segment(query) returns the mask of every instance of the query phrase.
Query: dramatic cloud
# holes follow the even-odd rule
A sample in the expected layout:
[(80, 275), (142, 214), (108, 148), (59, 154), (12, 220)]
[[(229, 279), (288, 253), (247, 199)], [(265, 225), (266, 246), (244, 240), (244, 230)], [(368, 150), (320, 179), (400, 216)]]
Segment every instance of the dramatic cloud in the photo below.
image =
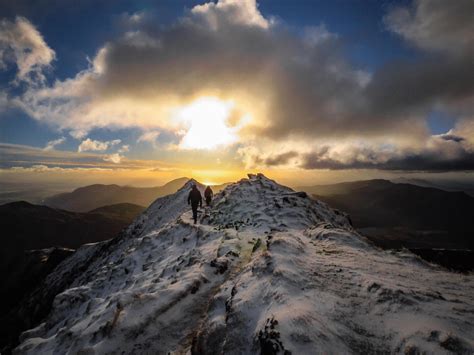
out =
[(474, 141), (463, 133), (461, 129), (456, 129), (444, 134), (431, 136), (422, 146), (416, 147), (409, 145), (402, 146), (385, 143), (376, 144), (365, 142), (357, 142), (338, 144), (328, 144), (314, 147), (308, 151), (297, 154), (292, 151), (283, 154), (261, 156), (257, 154), (247, 156), (247, 162), (252, 166), (288, 165), (290, 161), (304, 169), (329, 169), (333, 170), (348, 169), (370, 169), (416, 171), (463, 171), (474, 170)]
[(47, 142), (46, 146), (43, 149), (43, 150), (48, 151), (55, 149), (56, 146), (61, 144), (65, 142), (66, 140), (65, 136), (60, 138)]
[(419, 151), (403, 150), (385, 151), (384, 147), (368, 148), (353, 147), (351, 150), (342, 152), (333, 147), (324, 147), (319, 150), (303, 155), (301, 166), (306, 169), (371, 169), (392, 170), (415, 171), (461, 171), (474, 170), (474, 151), (470, 149), (468, 150), (456, 141), (433, 137), (428, 146)]
[[(388, 132), (392, 135), (422, 135), (426, 132), (425, 117), (431, 105), (439, 101), (463, 100), (472, 97), (474, 81), (469, 79), (467, 69), (473, 61), (470, 55), (436, 58), (390, 66), (372, 74), (353, 68), (344, 58), (339, 37), (329, 32), (324, 25), (306, 29), (304, 36), (291, 33), (282, 25), (264, 18), (253, 1), (221, 1), (195, 7), (175, 25), (167, 28), (152, 27), (149, 21), (142, 21), (144, 14), (131, 14), (124, 36), (108, 43), (100, 49), (90, 68), (78, 74), (75, 78), (56, 83), (54, 87), (27, 92), (22, 99), (23, 107), (34, 117), (82, 134), (92, 127), (130, 127), (179, 130), (184, 129), (170, 118), (176, 108), (203, 94), (211, 94), (235, 101), (240, 112), (252, 114), (252, 119), (241, 132), (241, 136), (260, 134), (277, 140), (294, 135), (305, 137), (348, 136), (358, 135), (369, 136)], [(385, 21), (392, 30), (409, 40), (413, 30), (402, 30), (407, 26), (411, 28), (422, 27), (432, 12), (417, 10), (425, 6), (421, 1), (413, 16), (404, 22), (397, 13), (410, 10), (397, 8), (388, 14)], [(446, 25), (473, 26), (468, 23), (445, 20)], [(457, 17), (459, 11), (446, 9), (447, 16)], [(435, 12), (442, 5), (436, 4), (428, 6)], [(456, 5), (444, 4), (443, 9), (448, 8)]]
[(17, 17), (14, 22), (4, 19), (0, 21), (0, 69), (4, 68), (10, 63), (15, 63), (18, 69), (17, 74), (17, 80), (27, 82), (31, 84), (38, 82), (44, 82), (45, 78), (43, 72), (44, 69), (49, 67), (51, 62), (55, 59), (55, 53), (46, 43), (41, 35), (33, 25), (26, 19), (22, 17)]
[(121, 143), (120, 139), (109, 141), (104, 141), (92, 140), (88, 138), (86, 140), (82, 141), (78, 148), (78, 152), (91, 151), (104, 151), (108, 149), (113, 146)]
[[(201, 96), (214, 96), (234, 102), (237, 111), (252, 118), (240, 133), (244, 136), (262, 134), (278, 139), (295, 133), (302, 136), (351, 134), (356, 129), (361, 135), (404, 124), (392, 119), (376, 124), (369, 124), (374, 118), (365, 114), (362, 92), (370, 79), (370, 74), (351, 67), (344, 58), (338, 36), (329, 32), (323, 25), (307, 29), (303, 36), (292, 33), (282, 25), (264, 18), (253, 1), (223, 1), (196, 6), (174, 25), (166, 28), (141, 24), (138, 20), (134, 30), (130, 29), (121, 37), (104, 45), (98, 52), (89, 69), (79, 73), (72, 79), (56, 82), (54, 86), (31, 90), (23, 95), (20, 105), (33, 117), (81, 135), (95, 127), (138, 127), (144, 129), (180, 131), (186, 128), (172, 120), (173, 112)], [(354, 121), (355, 111), (364, 113)]]
[[(338, 141), (315, 142), (311, 145), (299, 145), (289, 144), (282, 150), (273, 150), (269, 144), (262, 149), (254, 147), (243, 147), (237, 151), (248, 169), (263, 168), (275, 166), (286, 167), (299, 167), (307, 170), (320, 169), (340, 170), (345, 169), (372, 169), (437, 172), (474, 170), (474, 122), (470, 120), (463, 120), (445, 134), (433, 135), (418, 144), (414, 144), (410, 141), (403, 142), (396, 140), (363, 140), (357, 139)], [(287, 150), (293, 145), (296, 150)]]
[[(147, 13), (137, 13), (121, 18), (125, 33), (101, 46), (89, 67), (71, 78), (48, 85), (31, 87), (14, 101), (32, 117), (82, 139), (94, 128), (140, 128), (143, 132), (138, 141), (155, 143), (158, 135), (165, 132), (175, 139), (169, 146), (190, 149), (181, 142), (192, 129), (209, 120), (205, 115), (194, 117), (192, 125), (176, 118), (178, 112), (203, 97), (213, 97), (233, 105), (232, 115), (225, 121), (223, 131), (231, 126), (237, 153), (246, 165), (298, 165), (307, 169), (354, 167), (425, 169), (431, 170), (444, 169), (451, 160), (459, 169), (470, 168), (471, 142), (466, 135), (452, 132), (442, 137), (432, 137), (427, 124), (427, 116), (432, 110), (440, 108), (448, 112), (459, 121), (470, 122), (474, 116), (473, 43), (473, 23), (468, 18), (474, 11), (474, 2), (469, 0), (449, 1), (425, 0), (415, 1), (411, 6), (392, 8), (383, 19), (387, 29), (402, 40), (414, 45), (422, 54), (399, 62), (390, 63), (372, 73), (354, 67), (346, 57), (342, 39), (323, 24), (294, 32), (282, 22), (263, 16), (254, 0), (221, 0), (196, 6), (170, 26), (158, 26)], [(85, 139), (78, 150), (104, 151), (111, 143)], [(52, 51), (52, 56), (26, 68), (31, 72), (49, 64), (54, 56)], [(110, 161), (122, 159), (120, 151), (106, 157)]]

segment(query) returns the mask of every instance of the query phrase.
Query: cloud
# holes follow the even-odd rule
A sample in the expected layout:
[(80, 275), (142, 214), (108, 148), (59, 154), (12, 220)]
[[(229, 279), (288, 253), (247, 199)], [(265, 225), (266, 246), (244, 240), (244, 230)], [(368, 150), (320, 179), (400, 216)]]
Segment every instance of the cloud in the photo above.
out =
[(16, 17), (15, 21), (11, 21), (6, 19), (0, 20), (0, 69), (6, 68), (9, 63), (15, 63), (18, 70), (16, 76), (18, 82), (22, 81), (30, 84), (37, 83), (42, 83), (45, 81), (44, 70), (50, 67), (51, 62), (55, 59), (55, 52), (47, 45), (42, 36), (32, 24), (25, 17)]
[(427, 111), (437, 105), (452, 111), (453, 115), (464, 116), (469, 116), (473, 115), (474, 99), (474, 82), (472, 74), (472, 64), (474, 60), (474, 22), (471, 17), (474, 12), (474, 2), (470, 0), (449, 1), (435, 0), (418, 0), (408, 7), (394, 7), (384, 18), (384, 22), (389, 30), (401, 36), (404, 40), (425, 52), (419, 59), (393, 63), (375, 73), (373, 79), (367, 87), (367, 96), (373, 104), (375, 112), (408, 114), (417, 111), (426, 115)]
[[(257, 163), (269, 166), (299, 164), (306, 168), (325, 166), (337, 169), (343, 166), (403, 167), (415, 168), (415, 157), (436, 162), (435, 156), (451, 158), (465, 168), (462, 157), (469, 158), (469, 140), (465, 134), (458, 134), (463, 140), (431, 137), (426, 119), (433, 109), (441, 108), (460, 120), (471, 121), (474, 116), (474, 81), (471, 74), (473, 61), (472, 21), (466, 21), (466, 14), (472, 13), (472, 1), (415, 1), (412, 6), (392, 8), (384, 18), (385, 27), (402, 40), (414, 45), (421, 53), (401, 61), (389, 63), (370, 73), (354, 66), (347, 57), (342, 38), (322, 24), (294, 32), (282, 22), (263, 15), (254, 1), (223, 0), (195, 6), (170, 26), (156, 25), (148, 13), (139, 13), (125, 16), (122, 20), (124, 33), (104, 44), (90, 62), (90, 67), (65, 80), (58, 80), (50, 86), (30, 87), (14, 101), (32, 117), (82, 139), (93, 129), (106, 127), (110, 129), (134, 127), (142, 130), (141, 142), (155, 142), (159, 134), (167, 133), (178, 141), (191, 128), (173, 118), (178, 110), (205, 96), (233, 102), (238, 116), (229, 118), (229, 125), (238, 124), (239, 154), (245, 164)], [(102, 147), (99, 142), (86, 139), (91, 147)], [(244, 115), (250, 118), (243, 122), (239, 119)], [(421, 168), (435, 165), (419, 163)], [(412, 163), (403, 164), (410, 156)]]
[[(268, 29), (272, 22), (264, 18), (258, 10), (256, 0), (221, 0), (216, 3), (211, 2), (195, 6), (191, 11), (194, 21), (202, 20), (203, 24), (206, 28), (210, 28), (215, 31), (226, 30), (229, 25), (251, 27), (255, 27), (264, 29)], [(190, 19), (185, 20), (190, 21)]]
[(424, 121), (430, 109), (439, 105), (456, 115), (469, 115), (472, 111), (474, 100), (474, 82), (470, 75), (474, 56), (448, 57), (438, 58), (434, 57), (416, 61), (406, 61), (388, 65), (382, 70), (375, 73), (373, 79), (367, 86), (365, 92), (367, 97), (372, 103), (372, 113), (396, 118), (405, 115), (420, 115), (420, 121)]
[(158, 137), (159, 137), (160, 133), (159, 131), (147, 131), (149, 132), (145, 132), (138, 138), (137, 142), (147, 142), (153, 145), (155, 145)]
[(0, 91), (0, 113), (7, 110), (10, 105), (9, 106), (9, 101), (7, 93), (4, 91)]
[[(50, 167), (60, 167), (66, 169), (84, 168), (85, 169), (93, 168), (114, 169), (151, 169), (160, 166), (164, 169), (174, 167), (173, 164), (160, 163), (156, 161), (138, 160), (130, 160), (121, 155), (127, 149), (125, 145), (119, 149), (119, 153), (109, 154), (103, 154), (84, 152), (80, 152), (52, 150), (46, 150), (39, 148), (29, 146), (5, 143), (0, 143), (0, 168), (4, 168), (21, 167), (28, 168), (34, 165), (42, 165)], [(120, 155), (120, 160), (118, 163), (114, 154)]]
[(431, 136), (424, 145), (420, 147), (387, 145), (382, 144), (378, 145), (363, 144), (357, 145), (348, 145), (342, 148), (338, 146), (323, 146), (308, 153), (301, 155), (301, 166), (305, 169), (330, 169), (334, 170), (345, 169), (369, 169), (392, 170), (427, 171), (463, 171), (474, 170), (474, 143), (462, 135), (463, 131), (454, 129), (445, 134)]
[(115, 154), (112, 154), (104, 156), (103, 160), (106, 161), (111, 162), (115, 164), (119, 164), (122, 160), (123, 156), (118, 153), (113, 153)]
[(64, 137), (57, 138), (59, 139), (49, 141), (43, 149), (43, 150), (47, 151), (54, 150), (56, 146), (61, 144), (65, 142), (66, 140), (66, 138)]
[(66, 168), (58, 166), (50, 166), (39, 164), (38, 165), (34, 165), (27, 167), (18, 166), (14, 166), (8, 169), (0, 169), (0, 171), (7, 172), (5, 171), (12, 172), (26, 173), (24, 172), (34, 173), (59, 172), (68, 172), (73, 170), (76, 171), (88, 172), (95, 171), (107, 171), (112, 169), (106, 168), (93, 167), (85, 168), (78, 167), (70, 168)]
[(129, 151), (130, 150), (130, 146), (128, 145), (123, 145), (118, 151), (118, 153), (124, 153)]
[(305, 169), (328, 169), (332, 170), (349, 169), (370, 169), (389, 170), (412, 171), (440, 172), (449, 171), (463, 171), (474, 170), (474, 152), (457, 145), (453, 145), (446, 150), (441, 144), (437, 143), (435, 147), (429, 147), (420, 151), (393, 152), (395, 154), (387, 154), (377, 149), (356, 149), (347, 156), (343, 157), (332, 156), (334, 153), (330, 147), (324, 147), (318, 151), (316, 151), (303, 155), (301, 167)]
[(85, 139), (87, 140), (82, 141), (78, 148), (78, 152), (91, 151), (104, 151), (108, 149), (113, 146), (121, 143), (120, 139), (109, 141), (104, 141), (92, 140), (89, 138)]
[(271, 166), (286, 165), (290, 162), (291, 159), (297, 157), (298, 153), (294, 151), (289, 151), (289, 152), (278, 154), (274, 156), (268, 157), (264, 160), (264, 164), (267, 166)]
[(124, 153), (129, 151), (129, 145), (123, 145), (122, 147), (118, 149), (117, 153), (115, 153), (104, 156), (103, 160), (106, 161), (111, 162), (115, 164), (117, 164), (121, 163), (124, 158), (123, 152)]
[(90, 166), (104, 167), (102, 155), (91, 153), (80, 153), (67, 151), (49, 150), (29, 146), (4, 143), (0, 143), (0, 166), (2, 167), (25, 166), (26, 167), (34, 165), (49, 165), (71, 167), (92, 167)]
[(457, 143), (464, 141), (465, 139), (466, 138), (448, 132), (448, 133), (443, 134), (439, 135), (436, 136), (438, 137), (445, 140), (450, 141), (459, 142)]
[(463, 120), (446, 133), (431, 136), (425, 141), (414, 144), (410, 141), (387, 140), (381, 139), (376, 141), (356, 139), (346, 140), (342, 142), (335, 140), (315, 143), (311, 145), (293, 146), (289, 144), (281, 149), (274, 149), (269, 145), (262, 148), (252, 147), (242, 147), (237, 151), (248, 169), (275, 167), (297, 167), (307, 170), (324, 169), (331, 170), (364, 169), (418, 171), (430, 172), (463, 171), (474, 170), (474, 123), (470, 120)]
[[(247, 168), (257, 168), (277, 166), (288, 166), (291, 160), (285, 157), (290, 157), (297, 164), (293, 165), (307, 170), (322, 169), (335, 170), (366, 169), (413, 171), (438, 172), (451, 171), (465, 171), (474, 170), (474, 151), (461, 146), (455, 141), (450, 140), (449, 147), (442, 143), (431, 141), (432, 145), (420, 150), (403, 149), (399, 150), (394, 147), (372, 146), (367, 147), (355, 146), (346, 147), (342, 149), (336, 145), (332, 146), (325, 145), (306, 153), (289, 152), (274, 156), (270, 155), (264, 158), (257, 155), (247, 157)], [(439, 138), (440, 141), (446, 138)]]
[[(170, 27), (151, 26), (151, 20), (143, 21), (144, 13), (131, 15), (124, 35), (105, 44), (91, 62), (91, 67), (70, 79), (56, 82), (52, 87), (30, 90), (21, 98), (21, 106), (34, 117), (63, 129), (70, 129), (73, 135), (82, 134), (95, 127), (139, 127), (145, 131), (140, 141), (153, 141), (153, 132), (167, 131), (178, 132), (186, 128), (172, 120), (173, 112), (201, 95), (213, 95), (235, 101), (237, 112), (249, 113), (252, 118), (240, 132), (242, 139), (248, 136), (264, 136), (278, 141), (295, 135), (308, 139), (316, 137), (348, 137), (356, 135), (369, 137), (389, 133), (393, 136), (426, 136), (426, 114), (435, 103), (450, 103), (471, 98), (474, 88), (467, 71), (472, 61), (468, 55), (424, 59), (389, 65), (371, 74), (352, 67), (345, 57), (340, 37), (328, 30), (324, 24), (307, 28), (302, 36), (291, 32), (282, 24), (266, 18), (260, 13), (255, 1), (227, 1), (197, 5)], [(394, 12), (387, 15), (386, 22), (391, 30), (403, 35), (401, 22), (396, 22)], [(423, 21), (425, 14), (413, 17), (412, 22)], [(457, 16), (457, 11), (447, 11), (452, 16)]]
[(399, 126), (396, 120), (387, 120), (382, 125), (364, 125), (365, 115), (355, 124), (347, 124), (364, 100), (361, 95), (370, 75), (358, 69), (353, 69), (344, 58), (339, 38), (323, 25), (311, 28), (302, 36), (291, 32), (283, 26), (266, 18), (259, 12), (255, 1), (222, 1), (196, 6), (171, 27), (143, 25), (138, 20), (133, 30), (128, 26), (125, 35), (107, 43), (98, 51), (89, 68), (66, 80), (57, 82), (52, 86), (28, 91), (22, 96), (19, 105), (33, 117), (62, 129), (83, 133), (98, 127), (138, 127), (145, 130), (178, 132), (186, 128), (172, 120), (173, 112), (201, 96), (214, 96), (235, 102), (237, 111), (252, 117), (241, 134), (246, 136), (262, 134), (275, 138), (296, 134), (304, 136), (346, 134), (358, 129), (361, 134), (381, 130), (386, 126)]
[(447, 51), (455, 53), (467, 51), (472, 51), (474, 47), (474, 22), (472, 18), (474, 11), (474, 3), (470, 0), (442, 1), (444, 0), (417, 0), (409, 7), (397, 7), (391, 10), (384, 18), (384, 22), (390, 30), (400, 35), (408, 41), (418, 47), (426, 50)]

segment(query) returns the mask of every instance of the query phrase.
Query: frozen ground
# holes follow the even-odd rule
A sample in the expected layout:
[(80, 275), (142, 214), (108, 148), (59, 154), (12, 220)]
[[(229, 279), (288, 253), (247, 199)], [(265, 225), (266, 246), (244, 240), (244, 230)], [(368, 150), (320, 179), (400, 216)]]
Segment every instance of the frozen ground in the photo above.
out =
[(379, 249), (353, 230), (345, 215), (331, 209), (326, 205), (282, 186), (260, 175), (251, 176), (229, 186), (215, 197), (212, 208), (201, 211), (199, 224), (193, 226), (186, 202), (189, 183), (175, 194), (158, 199), (118, 238), (109, 243), (85, 246), (64, 262), (48, 277), (45, 287), (67, 277), (73, 277), (73, 282), (55, 298), (52, 311), (41, 325), (22, 334), (21, 343), (15, 352), (37, 354), (187, 354), (244, 354), (393, 353), (474, 353), (474, 276), (452, 273), (427, 263), (410, 253), (393, 253)]

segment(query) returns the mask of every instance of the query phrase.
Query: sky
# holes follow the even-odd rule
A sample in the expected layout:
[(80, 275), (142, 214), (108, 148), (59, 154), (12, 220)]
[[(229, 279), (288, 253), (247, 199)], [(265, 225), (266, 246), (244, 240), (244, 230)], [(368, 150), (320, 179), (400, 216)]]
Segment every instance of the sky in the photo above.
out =
[(473, 180), (474, 160), (474, 4), (473, 0), (361, 1), (232, 0), (208, 1), (163, 0), (115, 1), (0, 0), (0, 182), (47, 183), (82, 185), (93, 183), (113, 183), (143, 186), (158, 185), (182, 176), (194, 177), (204, 182), (219, 183), (239, 179), (249, 172), (259, 171), (290, 185), (304, 185), (396, 176), (445, 177)]

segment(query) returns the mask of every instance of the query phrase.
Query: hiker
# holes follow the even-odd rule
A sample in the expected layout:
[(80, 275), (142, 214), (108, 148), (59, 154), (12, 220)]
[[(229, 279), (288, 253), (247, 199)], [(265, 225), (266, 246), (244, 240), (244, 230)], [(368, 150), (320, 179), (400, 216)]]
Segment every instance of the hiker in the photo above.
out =
[(201, 208), (202, 206), (202, 197), (200, 192), (195, 184), (193, 184), (190, 192), (188, 196), (188, 205), (191, 204), (193, 214), (193, 218), (195, 225), (197, 221), (197, 212), (198, 206), (199, 204)]
[(204, 193), (205, 198), (206, 202), (206, 205), (209, 206), (213, 197), (213, 192), (210, 186), (207, 186)]

